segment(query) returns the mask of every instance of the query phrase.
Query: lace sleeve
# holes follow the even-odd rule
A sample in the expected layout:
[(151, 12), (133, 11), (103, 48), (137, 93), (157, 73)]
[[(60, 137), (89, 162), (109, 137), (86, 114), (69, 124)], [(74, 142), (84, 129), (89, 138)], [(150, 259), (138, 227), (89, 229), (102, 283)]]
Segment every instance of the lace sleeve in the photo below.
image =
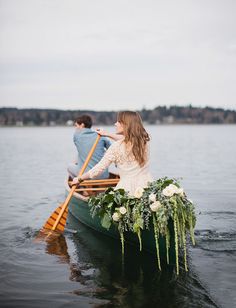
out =
[(117, 151), (118, 147), (117, 146), (117, 142), (114, 142), (109, 148), (106, 152), (104, 156), (100, 161), (100, 162), (96, 164), (93, 168), (88, 171), (89, 177), (92, 178), (96, 177), (105, 171), (105, 169), (107, 169), (112, 162), (116, 163)]

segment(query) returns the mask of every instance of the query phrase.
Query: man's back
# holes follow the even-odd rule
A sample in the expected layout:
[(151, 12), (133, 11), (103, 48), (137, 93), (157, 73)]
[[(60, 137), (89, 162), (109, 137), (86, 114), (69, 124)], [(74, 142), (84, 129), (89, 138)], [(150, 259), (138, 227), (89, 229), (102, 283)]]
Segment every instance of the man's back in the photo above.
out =
[[(80, 168), (81, 170), (83, 164), (87, 157), (90, 150), (95, 142), (97, 135), (98, 134), (91, 129), (89, 128), (85, 128), (81, 129), (76, 129), (76, 130), (74, 134), (74, 143), (77, 149), (78, 155), (78, 162), (77, 169), (79, 173)], [(96, 165), (101, 159), (104, 155), (105, 151), (111, 144), (111, 142), (106, 138), (105, 137), (101, 137), (97, 145), (93, 155), (89, 162), (85, 172), (87, 171)], [(108, 178), (109, 174), (107, 169), (103, 174), (98, 177), (100, 178)]]

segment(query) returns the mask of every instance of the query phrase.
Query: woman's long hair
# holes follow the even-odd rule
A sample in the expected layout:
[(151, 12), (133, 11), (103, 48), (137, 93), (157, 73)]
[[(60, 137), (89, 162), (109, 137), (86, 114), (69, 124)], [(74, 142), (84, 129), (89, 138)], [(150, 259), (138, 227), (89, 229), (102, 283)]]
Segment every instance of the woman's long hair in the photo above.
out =
[(124, 142), (127, 144), (130, 143), (132, 148), (132, 153), (139, 164), (142, 167), (145, 163), (147, 159), (147, 143), (150, 139), (150, 138), (143, 126), (141, 117), (140, 116), (137, 112), (129, 111), (122, 111), (118, 113), (117, 120), (119, 122), (123, 125)]

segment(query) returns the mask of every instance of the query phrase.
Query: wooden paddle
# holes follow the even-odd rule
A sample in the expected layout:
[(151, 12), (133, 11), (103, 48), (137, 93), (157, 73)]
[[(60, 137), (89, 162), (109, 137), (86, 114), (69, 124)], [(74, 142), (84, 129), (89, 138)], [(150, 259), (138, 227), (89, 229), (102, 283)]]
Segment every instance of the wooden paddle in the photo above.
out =
[[(63, 232), (65, 227), (67, 215), (68, 213), (68, 206), (72, 196), (76, 189), (77, 185), (74, 185), (71, 189), (64, 203), (63, 203), (53, 212), (44, 225), (41, 231), (46, 234), (47, 230), (55, 231), (58, 231)], [(84, 172), (92, 156), (100, 138), (100, 135), (98, 135), (81, 169), (78, 175), (79, 178)]]

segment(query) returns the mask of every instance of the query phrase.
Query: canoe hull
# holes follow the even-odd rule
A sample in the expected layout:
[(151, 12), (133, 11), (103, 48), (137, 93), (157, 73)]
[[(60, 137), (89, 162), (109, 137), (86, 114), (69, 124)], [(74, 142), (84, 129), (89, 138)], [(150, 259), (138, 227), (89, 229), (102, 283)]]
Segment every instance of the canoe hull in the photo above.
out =
[[(116, 226), (112, 225), (109, 230), (108, 230), (101, 226), (100, 218), (96, 216), (93, 219), (90, 213), (88, 203), (83, 196), (76, 193), (72, 197), (69, 206), (69, 213), (77, 220), (91, 228), (107, 236), (120, 240), (120, 235)], [(156, 254), (156, 250), (155, 239), (154, 234), (153, 227), (152, 224), (150, 230), (142, 230), (142, 249), (152, 254)], [(170, 222), (170, 245), (169, 254), (170, 264), (175, 264), (175, 253), (174, 234), (173, 223)], [(137, 235), (131, 232), (125, 232), (125, 249), (128, 248), (126, 244), (127, 243), (134, 245), (139, 249), (139, 241)], [(162, 263), (166, 263), (166, 247), (165, 238), (160, 237), (159, 242), (160, 258)]]

